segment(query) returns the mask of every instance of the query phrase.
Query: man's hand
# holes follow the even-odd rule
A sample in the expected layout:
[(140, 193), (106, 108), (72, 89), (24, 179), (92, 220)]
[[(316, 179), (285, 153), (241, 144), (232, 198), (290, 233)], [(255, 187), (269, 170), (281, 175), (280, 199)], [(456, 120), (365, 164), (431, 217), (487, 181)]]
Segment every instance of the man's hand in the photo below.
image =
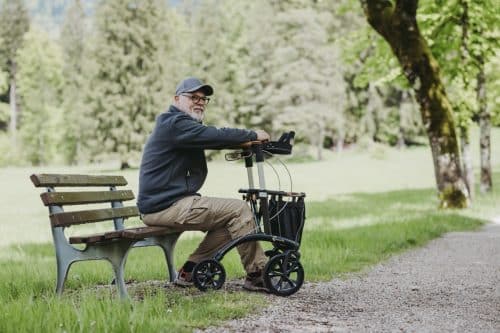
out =
[(270, 140), (270, 136), (266, 131), (262, 130), (255, 130), (255, 132), (257, 135), (257, 140), (260, 141), (268, 141)]

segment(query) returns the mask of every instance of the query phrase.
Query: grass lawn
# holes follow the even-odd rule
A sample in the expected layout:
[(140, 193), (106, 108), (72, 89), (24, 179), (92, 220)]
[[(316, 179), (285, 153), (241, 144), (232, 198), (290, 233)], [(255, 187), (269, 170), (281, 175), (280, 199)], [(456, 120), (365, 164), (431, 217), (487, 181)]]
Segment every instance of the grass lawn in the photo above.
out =
[[(112, 332), (163, 331), (188, 332), (198, 327), (205, 327), (227, 319), (238, 317), (265, 305), (265, 299), (260, 295), (231, 290), (206, 293), (191, 289), (165, 288), (166, 266), (159, 248), (134, 249), (129, 256), (126, 268), (126, 279), (135, 281), (130, 289), (134, 299), (130, 302), (120, 302), (116, 297), (114, 287), (108, 286), (112, 273), (110, 265), (103, 262), (87, 262), (75, 264), (70, 271), (64, 296), (60, 298), (54, 297), (55, 273), (55, 261), (47, 213), (29, 179), (29, 174), (37, 172), (67, 172), (77, 173), (102, 172), (103, 166), (78, 167), (8, 168), (0, 170), (0, 183), (4, 185), (1, 198), (0, 273), (0, 332)], [(307, 219), (301, 247), (302, 259), (307, 281), (327, 280), (347, 272), (358, 271), (411, 247), (418, 246), (449, 231), (474, 229), (500, 213), (498, 205), (500, 201), (500, 161), (494, 160), (494, 192), (486, 196), (478, 195), (471, 209), (456, 211), (438, 211), (430, 152), (424, 147), (401, 152), (388, 150), (364, 153), (347, 152), (342, 158), (331, 153), (324, 162), (289, 164), (294, 177), (294, 189), (307, 193)], [(245, 186), (245, 170), (241, 165), (215, 161), (209, 167), (211, 173), (203, 194), (237, 197), (237, 189)], [(179, 265), (196, 246), (201, 236), (197, 233), (187, 233), (181, 239), (176, 249), (176, 261)], [(235, 250), (222, 260), (230, 280), (245, 276)], [(137, 170), (129, 170), (123, 173), (130, 182), (129, 188), (137, 192)], [(282, 189), (289, 189), (284, 175), (281, 179)], [(276, 181), (269, 178), (269, 187), (277, 188)], [(499, 131), (493, 137), (492, 142), (500, 142)], [(108, 169), (105, 173), (122, 173)]]

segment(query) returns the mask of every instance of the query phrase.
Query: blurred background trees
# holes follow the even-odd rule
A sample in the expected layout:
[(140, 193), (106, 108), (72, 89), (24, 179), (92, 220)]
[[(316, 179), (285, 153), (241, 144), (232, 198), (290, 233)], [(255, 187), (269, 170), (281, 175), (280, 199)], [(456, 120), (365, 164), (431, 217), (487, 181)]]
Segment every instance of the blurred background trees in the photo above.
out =
[(24, 40), (23, 36), (29, 30), (29, 19), (27, 9), (22, 0), (13, 0), (11, 1), (3, 1), (0, 7), (0, 60), (1, 58), (0, 69), (8, 73), (8, 80), (9, 86), (7, 99), (10, 105), (9, 124), (9, 128), (10, 136), (12, 140), (11, 144), (17, 146), (17, 136), (18, 122), (21, 111), (17, 88), (17, 79), (18, 67), (16, 54), (22, 45)]
[[(359, 1), (313, 1), (147, 0), (143, 1), (121, 0), (100, 1), (94, 0), (0, 0), (0, 165), (27, 164), (86, 163), (113, 159), (119, 161), (122, 168), (137, 165), (142, 147), (158, 115), (170, 104), (176, 83), (185, 76), (195, 75), (213, 84), (216, 92), (207, 112), (206, 123), (218, 125), (268, 129), (275, 137), (283, 130), (296, 129), (298, 142), (312, 148), (303, 157), (320, 160), (325, 149), (341, 152), (354, 146), (367, 147), (385, 145), (404, 149), (413, 145), (428, 145), (428, 139), (414, 87), (408, 81), (389, 45), (368, 24)], [(499, 13), (493, 0), (420, 0), (418, 4), (417, 19), (421, 32), (440, 68), (442, 82), (451, 103), (453, 121), (456, 126), (464, 171), (470, 170), (470, 126), (478, 122), (481, 134), (481, 189), (486, 192), (491, 186), (490, 146), (489, 133), (491, 126), (500, 126), (499, 87)]]
[(137, 160), (144, 141), (144, 134), (151, 132), (155, 117), (165, 106), (168, 92), (164, 83), (168, 74), (165, 70), (165, 62), (169, 55), (169, 50), (173, 48), (169, 43), (169, 36), (172, 32), (168, 23), (164, 2), (159, 0), (128, 1), (120, 0), (103, 1), (96, 9), (92, 42), (89, 49), (86, 76), (89, 87), (85, 92), (86, 112), (93, 121), (90, 128), (92, 135), (86, 142), (92, 153), (92, 159), (113, 156), (119, 159), (122, 169), (129, 167), (130, 160)]

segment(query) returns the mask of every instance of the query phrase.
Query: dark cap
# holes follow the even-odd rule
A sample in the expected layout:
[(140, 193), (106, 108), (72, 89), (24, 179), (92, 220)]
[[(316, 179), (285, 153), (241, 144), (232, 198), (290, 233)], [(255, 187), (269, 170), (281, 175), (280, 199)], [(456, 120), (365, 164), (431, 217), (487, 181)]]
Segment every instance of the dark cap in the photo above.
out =
[(177, 85), (175, 94), (178, 96), (182, 94), (187, 92), (189, 93), (197, 91), (201, 91), (207, 96), (209, 96), (213, 94), (213, 88), (209, 85), (205, 84), (200, 80), (194, 77), (188, 77), (182, 81)]

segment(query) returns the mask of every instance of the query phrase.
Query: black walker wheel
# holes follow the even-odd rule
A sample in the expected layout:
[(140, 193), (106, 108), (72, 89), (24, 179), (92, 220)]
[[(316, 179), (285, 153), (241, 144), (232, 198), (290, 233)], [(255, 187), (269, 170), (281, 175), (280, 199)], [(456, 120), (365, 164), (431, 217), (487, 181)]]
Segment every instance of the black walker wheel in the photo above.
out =
[(221, 264), (218, 261), (211, 259), (200, 261), (195, 267), (194, 266), (193, 275), (192, 275), (194, 284), (199, 290), (204, 291), (211, 289), (216, 290), (221, 288), (225, 281), (226, 275), (225, 270)]
[(283, 254), (279, 254), (271, 258), (266, 265), (264, 269), (264, 282), (267, 288), (274, 294), (280, 296), (288, 296), (298, 291), (304, 282), (304, 270), (298, 258), (298, 254), (294, 252), (290, 252)]

